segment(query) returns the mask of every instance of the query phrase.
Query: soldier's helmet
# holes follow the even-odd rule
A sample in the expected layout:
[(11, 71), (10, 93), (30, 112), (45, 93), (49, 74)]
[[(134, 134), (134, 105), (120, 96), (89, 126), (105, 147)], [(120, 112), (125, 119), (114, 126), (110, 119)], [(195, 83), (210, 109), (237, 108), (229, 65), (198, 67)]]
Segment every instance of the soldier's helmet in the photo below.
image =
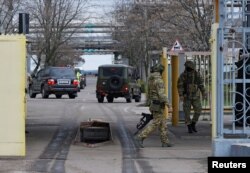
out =
[(186, 69), (188, 67), (194, 70), (195, 70), (195, 64), (191, 61), (187, 60), (189, 61), (186, 61), (184, 65), (185, 65)]
[(164, 70), (164, 66), (160, 64), (155, 64), (155, 65), (151, 67), (150, 71), (152, 72), (150, 73), (156, 72), (160, 72), (161, 74)]

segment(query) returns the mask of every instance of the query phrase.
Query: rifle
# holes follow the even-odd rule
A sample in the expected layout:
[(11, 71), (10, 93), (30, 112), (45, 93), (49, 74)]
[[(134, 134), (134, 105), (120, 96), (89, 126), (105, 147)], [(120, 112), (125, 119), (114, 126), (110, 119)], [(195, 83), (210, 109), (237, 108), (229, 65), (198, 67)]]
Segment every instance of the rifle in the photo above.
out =
[(145, 113), (140, 114), (142, 115), (142, 117), (139, 122), (136, 126), (137, 130), (138, 129), (134, 134), (135, 135), (142, 129), (153, 119), (153, 115), (151, 114)]

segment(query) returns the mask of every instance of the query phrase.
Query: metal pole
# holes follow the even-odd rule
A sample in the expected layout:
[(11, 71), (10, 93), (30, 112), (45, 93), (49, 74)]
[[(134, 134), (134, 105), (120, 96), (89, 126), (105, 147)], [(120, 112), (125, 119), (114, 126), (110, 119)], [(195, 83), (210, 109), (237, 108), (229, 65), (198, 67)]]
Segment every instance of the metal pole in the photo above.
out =
[[(165, 93), (168, 97), (168, 65), (167, 52), (167, 48), (165, 47), (163, 47), (163, 52), (161, 58), (161, 62), (164, 67), (164, 70), (162, 74), (163, 79), (164, 83), (165, 91)], [(164, 113), (165, 117), (168, 118), (168, 108), (169, 107), (165, 106)]]
[(214, 138), (217, 136), (216, 133), (216, 123), (217, 125), (216, 118), (216, 91), (217, 83), (216, 81), (217, 77), (216, 73), (217, 59), (217, 35), (218, 23), (216, 23), (212, 25), (212, 36), (211, 41), (212, 47), (211, 45), (212, 50), (211, 55), (211, 65), (212, 63), (211, 70), (211, 77), (212, 81), (211, 90), (211, 111), (212, 129), (212, 138)]
[[(179, 59), (178, 57), (179, 61), (179, 74), (183, 73), (185, 69), (185, 65), (184, 65), (186, 61), (186, 56), (184, 52), (180, 52), (178, 55)], [(183, 102), (180, 102), (179, 100), (179, 122), (185, 122), (185, 117), (183, 109)]]
[(219, 21), (219, 0), (214, 0), (214, 10), (215, 8), (214, 13), (214, 19), (215, 21), (213, 22), (218, 23)]
[(210, 39), (211, 45), (211, 50), (212, 48), (211, 57), (211, 65), (212, 63), (211, 70), (211, 80), (212, 78), (211, 85), (211, 111), (212, 129), (212, 138), (218, 137), (217, 136), (217, 123), (216, 119), (217, 109), (216, 110), (217, 104), (216, 100), (217, 90), (217, 81), (216, 83), (217, 77), (217, 58), (218, 54), (217, 49), (217, 43), (218, 39), (217, 36), (217, 31), (219, 26), (218, 21), (219, 23), (219, 0), (214, 0), (214, 4), (215, 12), (214, 16), (215, 22), (216, 23), (212, 24), (212, 28), (211, 41)]
[(171, 55), (172, 77), (172, 109), (173, 107), (172, 116), (172, 124), (173, 126), (177, 126), (179, 121), (179, 100), (178, 93), (177, 84), (179, 73), (179, 60), (178, 56), (174, 55), (172, 57)]

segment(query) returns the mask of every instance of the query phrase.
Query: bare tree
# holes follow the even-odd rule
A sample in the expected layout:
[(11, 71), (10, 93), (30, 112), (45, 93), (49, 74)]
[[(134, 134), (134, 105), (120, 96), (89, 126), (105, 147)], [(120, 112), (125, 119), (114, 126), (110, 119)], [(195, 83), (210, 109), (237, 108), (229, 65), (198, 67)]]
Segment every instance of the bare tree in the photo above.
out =
[[(213, 0), (177, 0), (170, 3), (165, 3), (163, 9), (158, 13), (163, 23), (167, 27), (171, 34), (175, 39), (179, 39), (186, 49), (186, 51), (208, 51), (210, 48), (209, 43), (211, 26), (212, 22), (213, 14)], [(164, 1), (169, 2), (168, 0)]]
[(146, 79), (148, 75), (148, 70), (151, 62), (154, 57), (151, 52), (156, 50), (161, 51), (163, 47), (171, 48), (177, 38), (179, 40), (186, 51), (209, 51), (209, 44), (210, 32), (213, 14), (212, 0), (178, 0), (174, 1), (170, 0), (161, 0), (163, 1), (152, 2), (154, 1), (133, 2), (124, 4), (120, 3), (116, 6), (114, 13), (114, 17), (117, 25), (122, 27), (118, 27), (113, 33), (113, 38), (119, 42), (117, 49), (120, 50), (122, 55), (128, 58), (134, 64), (142, 63), (145, 68)]
[[(34, 48), (37, 53), (37, 58), (35, 72), (41, 64), (42, 58), (45, 55), (44, 66), (49, 66), (62, 65), (62, 63), (69, 63), (72, 65), (75, 61), (80, 60), (80, 56), (81, 52), (74, 50), (70, 44), (69, 46), (69, 42), (72, 37), (77, 29), (85, 22), (87, 18), (84, 12), (87, 8), (87, 4), (88, 0), (35, 0), (32, 2), (26, 2), (26, 10), (28, 10), (30, 14), (30, 25), (36, 29), (35, 33), (36, 37), (34, 40), (35, 44)], [(65, 53), (66, 49), (69, 52)]]
[(19, 10), (20, 10), (21, 4), (22, 3), (21, 0), (1, 0), (0, 3), (0, 33), (3, 34), (14, 33), (16, 28), (17, 28), (18, 23), (17, 20), (14, 20), (15, 17)]
[(114, 15), (116, 19), (117, 24), (123, 26), (116, 29), (113, 34), (114, 38), (119, 42), (117, 49), (121, 51), (123, 56), (129, 58), (131, 64), (139, 66), (145, 67), (143, 71), (147, 80), (149, 68), (151, 64), (152, 59), (155, 59), (155, 56), (159, 57), (159, 55), (153, 55), (152, 52), (155, 50), (161, 50), (162, 46), (166, 46), (166, 40), (164, 36), (165, 32), (163, 23), (160, 18), (158, 12), (161, 7), (159, 4), (154, 4), (148, 3), (140, 4), (133, 3), (129, 4), (118, 4), (115, 11)]

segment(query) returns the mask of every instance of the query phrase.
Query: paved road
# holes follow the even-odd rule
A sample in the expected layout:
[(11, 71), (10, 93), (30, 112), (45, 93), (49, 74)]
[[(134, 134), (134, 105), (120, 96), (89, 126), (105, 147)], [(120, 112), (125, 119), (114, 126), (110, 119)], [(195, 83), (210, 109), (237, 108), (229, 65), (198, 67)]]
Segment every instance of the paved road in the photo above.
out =
[[(39, 94), (36, 99), (27, 99), (28, 113), (26, 123), (26, 128), (28, 132), (26, 135), (27, 147), (26, 146), (27, 153), (25, 158), (0, 158), (0, 172), (28, 172), (79, 173), (142, 173), (184, 173), (188, 172), (192, 173), (196, 172), (198, 173), (207, 172), (207, 157), (211, 155), (211, 145), (210, 122), (201, 120), (198, 126), (199, 132), (191, 135), (187, 133), (187, 129), (181, 121), (178, 127), (173, 127), (170, 122), (168, 123), (170, 140), (176, 145), (171, 148), (161, 148), (158, 131), (151, 135), (145, 142), (145, 148), (141, 149), (136, 145), (133, 139), (133, 133), (136, 131), (135, 126), (139, 119), (141, 112), (148, 112), (148, 108), (139, 106), (139, 104), (134, 102), (128, 104), (124, 98), (115, 99), (113, 103), (98, 103), (95, 97), (95, 77), (88, 77), (87, 87), (81, 91), (76, 99), (69, 99), (66, 95), (61, 99), (57, 99), (52, 96), (48, 99), (42, 99)], [(110, 123), (112, 135), (112, 140), (104, 143), (86, 146), (88, 145), (78, 142), (76, 136), (80, 123), (91, 119), (99, 119)]]

